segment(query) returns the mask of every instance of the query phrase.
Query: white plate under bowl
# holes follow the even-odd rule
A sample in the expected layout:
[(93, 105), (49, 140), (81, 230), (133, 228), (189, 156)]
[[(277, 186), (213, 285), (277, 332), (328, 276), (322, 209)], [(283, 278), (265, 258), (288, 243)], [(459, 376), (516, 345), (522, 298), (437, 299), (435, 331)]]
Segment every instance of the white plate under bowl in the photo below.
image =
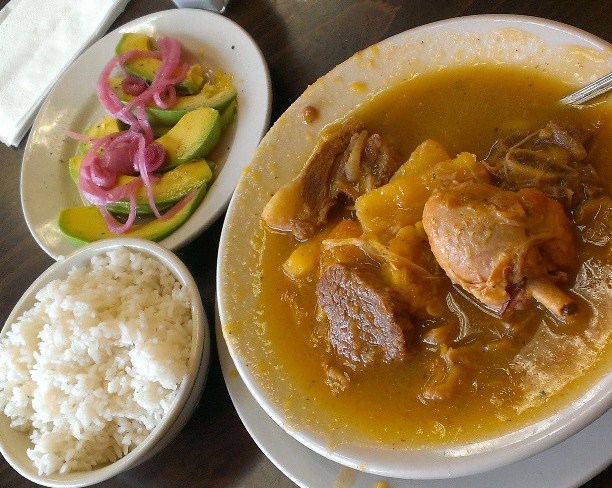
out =
[(209, 11), (192, 9), (175, 9), (149, 15), (126, 24), (105, 36), (84, 52), (62, 75), (42, 106), (32, 128), (24, 154), (21, 175), (21, 199), (24, 216), (31, 233), (42, 249), (55, 259), (72, 253), (76, 247), (58, 230), (57, 217), (64, 207), (82, 205), (78, 190), (68, 173), (68, 159), (75, 154), (77, 142), (65, 136), (64, 130), (81, 132), (101, 118), (105, 113), (97, 99), (96, 84), (101, 70), (114, 55), (115, 46), (124, 32), (141, 32), (157, 36), (167, 35), (178, 39), (187, 52), (204, 65), (231, 73), (238, 92), (238, 113), (235, 120), (210, 156), (217, 165), (214, 171), (214, 179), (207, 194), (192, 216), (177, 230), (160, 242), (164, 247), (173, 250), (185, 245), (216, 220), (227, 206), (241, 173), (268, 127), (271, 107), (271, 86), (268, 68), (260, 50), (248, 33), (230, 19)]
[(579, 486), (596, 475), (612, 463), (612, 451), (609, 446), (612, 435), (612, 411), (609, 411), (583, 430), (553, 448), (519, 462), (483, 473), (458, 478), (433, 480), (407, 480), (387, 478), (345, 467), (309, 449), (291, 437), (268, 416), (250, 393), (237, 371), (223, 337), (219, 319), (216, 314), (215, 328), (219, 358), (225, 382), (234, 405), (245, 427), (260, 449), (285, 475), (302, 488), (332, 488), (337, 487), (374, 488), (377, 482), (386, 481), (388, 488), (501, 488), (531, 487), (544, 488), (569, 488)]
[(192, 415), (201, 397), (207, 376), (210, 358), (210, 330), (197, 285), (188, 269), (177, 256), (158, 244), (141, 239), (127, 238), (116, 238), (93, 243), (71, 254), (69, 258), (56, 262), (38, 277), (26, 291), (13, 309), (0, 333), (3, 338), (10, 329), (10, 325), (36, 302), (35, 295), (52, 280), (65, 278), (69, 270), (74, 266), (84, 266), (90, 263), (92, 257), (123, 246), (133, 252), (138, 252), (156, 259), (170, 271), (181, 285), (187, 289), (191, 302), (191, 308), (194, 327), (192, 338), (191, 353), (186, 374), (177, 391), (175, 399), (166, 414), (144, 441), (125, 456), (110, 464), (87, 471), (79, 471), (63, 474), (39, 475), (34, 465), (27, 456), (26, 450), (33, 446), (27, 434), (11, 429), (9, 418), (0, 413), (0, 451), (9, 464), (24, 477), (40, 485), (58, 488), (73, 488), (87, 486), (101, 482), (136, 466), (152, 457), (166, 447), (181, 430)]
[[(264, 375), (247, 366), (272, 359), (261, 356), (267, 349), (261, 327), (251, 281), (257, 272), (261, 212), (269, 197), (298, 174), (316, 142), (318, 133), (328, 124), (340, 119), (381, 91), (416, 75), (449, 66), (465, 66), (477, 63), (503, 64), (538, 68), (572, 86), (581, 86), (612, 71), (612, 47), (606, 42), (581, 30), (551, 21), (529, 17), (501, 15), (486, 15), (445, 20), (406, 31), (357, 53), (311, 85), (279, 119), (264, 138), (240, 181), (230, 204), (222, 233), (218, 260), (217, 283), (220, 316), (228, 348), (236, 367), (250, 392), (269, 416), (294, 438), (317, 453), (346, 466), (389, 477), (408, 479), (429, 479), (459, 477), (489, 470), (524, 459), (557, 444), (586, 426), (609, 408), (612, 402), (612, 371), (594, 380), (592, 388), (583, 396), (547, 418), (499, 437), (471, 444), (407, 450), (364, 447), (348, 442), (330, 448), (328, 436), (299, 424), (301, 418), (315, 419), (319, 413), (305, 401), (288, 414), (284, 413), (283, 398), (299, 399), (303, 396), (284, 374)], [(319, 118), (313, 123), (305, 125), (301, 111), (308, 104), (319, 108)], [(352, 89), (357, 82), (362, 89)]]

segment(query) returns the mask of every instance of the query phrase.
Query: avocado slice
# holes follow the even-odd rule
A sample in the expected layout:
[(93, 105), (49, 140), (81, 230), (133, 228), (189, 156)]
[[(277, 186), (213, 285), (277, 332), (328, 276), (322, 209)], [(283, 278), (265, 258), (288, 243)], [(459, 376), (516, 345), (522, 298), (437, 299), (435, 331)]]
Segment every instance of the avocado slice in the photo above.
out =
[(207, 107), (203, 107), (186, 113), (173, 128), (155, 141), (163, 145), (167, 153), (167, 159), (161, 170), (166, 171), (178, 165), (206, 155), (216, 146), (221, 134), (221, 117), (217, 110)]
[[(154, 49), (154, 40), (145, 34), (139, 33), (124, 33), (120, 39), (115, 49), (116, 54), (120, 55), (130, 50), (148, 51)], [(143, 79), (149, 83), (153, 81), (155, 75), (161, 63), (159, 59), (148, 57), (138, 58), (125, 64), (125, 68), (128, 73), (132, 75)], [(203, 71), (201, 65), (195, 64), (190, 66), (183, 80), (176, 85), (178, 89), (188, 94), (194, 94), (200, 91), (204, 82)]]
[[(212, 75), (210, 80), (204, 85), (199, 93), (188, 96), (178, 96), (175, 103), (171, 109), (161, 109), (155, 106), (146, 107), (147, 118), (153, 126), (173, 126), (189, 111), (202, 107), (210, 107), (220, 111), (227, 107), (237, 96), (237, 91), (231, 80), (231, 76), (220, 71), (217, 71)], [(109, 78), (109, 82), (111, 87), (121, 101), (126, 102), (130, 101), (133, 97), (127, 94), (121, 89), (121, 78)]]
[[(97, 138), (101, 138), (110, 134), (124, 130), (124, 126), (122, 122), (109, 115), (106, 115), (93, 125), (89, 127), (84, 131), (84, 135), (97, 139)], [(90, 145), (82, 140), (77, 146), (76, 155), (84, 155), (89, 149)]]
[[(170, 207), (195, 189), (208, 184), (212, 177), (212, 172), (206, 161), (202, 159), (183, 164), (163, 174), (157, 182), (151, 185), (155, 201), (158, 209), (162, 210)], [(135, 191), (137, 215), (146, 215), (152, 213), (144, 186)], [(106, 205), (109, 211), (121, 214), (128, 214), (130, 208), (129, 201), (120, 201)], [(121, 176), (116, 184), (121, 185), (127, 183), (135, 177), (131, 176)]]
[(119, 55), (131, 50), (136, 50), (143, 51), (152, 50), (154, 46), (152, 40), (148, 35), (140, 33), (124, 33), (121, 37), (115, 48), (115, 54)]
[(151, 124), (158, 125), (172, 126), (187, 112), (200, 107), (210, 107), (222, 111), (237, 95), (237, 91), (231, 80), (231, 76), (220, 71), (216, 71), (211, 77), (210, 81), (204, 85), (199, 93), (187, 96), (178, 96), (174, 105), (169, 109), (161, 109), (155, 106), (147, 107), (147, 116)]
[[(220, 138), (222, 127), (222, 118), (217, 110), (207, 107), (203, 107), (186, 113), (177, 124), (156, 140), (165, 147), (167, 154), (166, 161), (160, 170), (167, 171), (177, 166), (205, 156), (214, 148)], [(78, 185), (78, 174), (83, 155), (78, 155), (69, 159), (68, 163), (70, 176)]]
[(152, 128), (153, 135), (156, 139), (166, 134), (172, 127), (168, 127), (156, 126)]
[(69, 173), (73, 181), (78, 185), (79, 177), (79, 169), (84, 155), (76, 155), (68, 159), (68, 165)]
[(228, 106), (224, 108), (220, 115), (222, 131), (226, 129), (233, 121), (237, 113), (237, 100), (233, 99)]
[[(155, 201), (159, 210), (167, 209), (194, 189), (208, 183), (212, 178), (212, 171), (208, 162), (203, 159), (199, 159), (182, 164), (167, 172), (162, 174), (159, 180), (151, 185)], [(153, 213), (148, 203), (148, 198), (144, 187), (140, 187), (135, 193), (137, 215), (147, 215)], [(129, 200), (111, 203), (107, 205), (108, 210), (115, 213), (124, 214), (129, 213)], [(74, 156), (69, 162), (69, 169), (72, 178), (78, 186), (78, 172), (83, 156)], [(118, 178), (117, 186), (129, 183), (135, 176), (123, 175)]]
[[(119, 236), (110, 232), (97, 206), (80, 206), (78, 207), (69, 207), (62, 210), (58, 218), (58, 225), (61, 231), (76, 245), (80, 245), (106, 238)], [(125, 237), (138, 237), (154, 241), (158, 241), (168, 236), (177, 229), (191, 216), (206, 194), (207, 185), (203, 184), (192, 200), (173, 217), (164, 221), (156, 219), (147, 223), (134, 225), (126, 232), (119, 235)]]

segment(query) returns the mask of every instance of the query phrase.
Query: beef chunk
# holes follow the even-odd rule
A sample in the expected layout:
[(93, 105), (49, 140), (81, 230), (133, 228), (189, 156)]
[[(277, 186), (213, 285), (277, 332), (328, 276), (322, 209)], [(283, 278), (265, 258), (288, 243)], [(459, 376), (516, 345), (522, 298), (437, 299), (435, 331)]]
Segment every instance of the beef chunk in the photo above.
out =
[(297, 178), (283, 187), (273, 196), (264, 209), (262, 217), (268, 226), (276, 230), (292, 232), (298, 240), (307, 240), (327, 222), (330, 211), (343, 196), (349, 201), (353, 201), (363, 193), (387, 183), (402, 162), (398, 153), (377, 134), (369, 134), (358, 121), (349, 121), (328, 130), (320, 139), (315, 149)]
[(346, 265), (336, 264), (327, 268), (323, 273), (317, 285), (317, 294), (318, 304), (327, 316), (329, 324), (328, 338), (331, 348), (347, 365), (357, 370), (362, 369), (373, 363), (386, 363), (403, 360), (407, 354), (406, 343), (406, 334), (410, 333), (413, 327), (408, 316), (408, 307), (406, 302), (393, 290), (384, 283), (374, 270), (364, 267), (350, 267)]
[[(321, 269), (337, 264), (358, 268), (366, 267), (376, 273), (380, 280), (395, 291), (405, 303), (412, 318), (422, 319), (437, 315), (446, 305), (446, 296), (449, 286), (448, 281), (435, 261), (435, 257), (431, 253), (425, 234), (418, 245), (413, 241), (415, 255), (403, 255), (396, 242), (393, 250), (381, 243), (372, 235), (364, 235), (358, 238), (334, 239), (326, 239), (322, 242), (320, 263)], [(406, 231), (401, 236), (406, 237)], [(429, 261), (428, 265), (423, 261)]]

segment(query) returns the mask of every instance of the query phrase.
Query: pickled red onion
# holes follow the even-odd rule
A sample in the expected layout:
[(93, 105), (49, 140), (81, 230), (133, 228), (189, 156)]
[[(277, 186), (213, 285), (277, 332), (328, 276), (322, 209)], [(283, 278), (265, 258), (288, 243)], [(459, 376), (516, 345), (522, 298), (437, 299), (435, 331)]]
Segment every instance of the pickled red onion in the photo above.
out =
[(90, 166), (90, 173), (91, 181), (97, 186), (104, 190), (110, 189), (114, 187), (118, 178), (118, 174), (110, 169), (97, 154), (91, 161)]
[[(98, 206), (110, 231), (114, 233), (123, 233), (130, 228), (136, 218), (136, 202), (134, 193), (137, 188), (144, 184), (149, 205), (156, 218), (164, 220), (173, 217), (194, 195), (189, 195), (164, 214), (160, 213), (156, 205), (151, 184), (158, 179), (152, 172), (160, 168), (166, 157), (165, 148), (154, 141), (153, 132), (146, 116), (145, 105), (152, 100), (161, 108), (168, 109), (176, 102), (176, 84), (183, 80), (188, 70), (188, 65), (180, 62), (181, 46), (177, 41), (165, 36), (158, 41), (159, 51), (140, 51), (132, 50), (117, 56), (110, 60), (100, 74), (97, 85), (98, 98), (108, 113), (115, 118), (129, 125), (128, 130), (98, 139), (87, 138), (77, 133), (66, 133), (72, 137), (88, 142), (91, 146), (83, 158), (79, 172), (79, 187), (85, 199)], [(124, 90), (135, 97), (124, 105), (110, 86), (109, 77), (115, 67), (124, 70), (125, 63), (141, 57), (153, 57), (161, 61), (150, 86), (125, 79), (122, 85)], [(119, 224), (107, 209), (105, 205), (128, 198), (130, 203), (128, 218), (124, 224)], [(118, 176), (136, 172), (140, 175), (124, 185), (115, 186)]]
[(147, 158), (146, 149), (144, 138), (141, 138), (138, 142), (138, 148), (135, 154), (135, 163), (140, 173), (140, 176), (143, 182), (147, 196), (148, 202), (151, 209), (156, 218), (164, 220), (164, 219), (157, 208), (149, 178), (149, 173), (146, 166)]
[(119, 234), (126, 232), (133, 224), (135, 220), (136, 214), (136, 207), (135, 198), (133, 193), (129, 194), (130, 204), (130, 210), (126, 222), (122, 225), (117, 222), (115, 218), (111, 215), (106, 206), (102, 205), (98, 207), (109, 229), (112, 233)]
[(122, 90), (127, 94), (133, 96), (139, 95), (146, 90), (147, 86), (145, 81), (139, 78), (131, 76), (127, 76), (121, 83)]
[(134, 111), (136, 115), (137, 120), (140, 125), (140, 129), (141, 129), (148, 143), (152, 143), (154, 139), (153, 131), (147, 118), (144, 106), (140, 105), (135, 107)]
[(65, 130), (64, 129), (64, 134), (73, 139), (76, 140), (84, 142), (90, 143), (95, 139), (91, 137), (84, 134), (78, 133), (73, 131)]
[(174, 85), (169, 85), (165, 91), (163, 98), (161, 94), (157, 93), (154, 94), (153, 98), (155, 102), (160, 108), (164, 109), (168, 109), (173, 106), (176, 102), (176, 90)]
[[(143, 185), (142, 174), (124, 185), (112, 187), (104, 177), (114, 177), (114, 183), (120, 174), (126, 174), (112, 165), (105, 167), (98, 151), (103, 151), (102, 156), (119, 148), (123, 151), (122, 143), (132, 141), (132, 143), (145, 140), (143, 134), (127, 131), (118, 133), (114, 133), (100, 139), (93, 140), (91, 148), (82, 159), (79, 171), (79, 187), (84, 198), (91, 203), (100, 206), (130, 198), (130, 213), (133, 209), (132, 197), (136, 189)], [(153, 149), (144, 159), (144, 163), (140, 163), (138, 169), (144, 169), (148, 185), (156, 180), (156, 176), (148, 175), (149, 171), (155, 171), (163, 163), (164, 153), (160, 154), (157, 149)], [(110, 230), (114, 224), (104, 215)], [(132, 170), (128, 174), (134, 172), (134, 163), (132, 162)]]

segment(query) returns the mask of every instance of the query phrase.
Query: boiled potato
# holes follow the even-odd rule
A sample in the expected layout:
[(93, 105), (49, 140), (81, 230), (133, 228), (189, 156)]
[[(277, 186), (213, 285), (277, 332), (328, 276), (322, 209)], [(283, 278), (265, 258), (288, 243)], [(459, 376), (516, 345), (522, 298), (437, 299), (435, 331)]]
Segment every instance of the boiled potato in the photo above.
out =
[(451, 159), (445, 148), (435, 140), (429, 139), (419, 145), (411, 154), (407, 162), (402, 165), (396, 172), (391, 179), (391, 181), (404, 177), (419, 176), (428, 170), (437, 163)]
[(402, 227), (413, 225), (422, 219), (424, 205), (434, 189), (443, 184), (453, 182), (478, 181), (489, 182), (488, 173), (482, 164), (478, 162), (473, 154), (463, 152), (453, 159), (448, 159), (448, 155), (442, 146), (433, 140), (427, 140), (417, 147), (408, 160), (396, 173), (389, 183), (360, 196), (355, 203), (357, 217), (364, 230), (388, 237), (394, 235)]
[(440, 162), (421, 174), (421, 179), (428, 188), (432, 190), (444, 183), (457, 182), (465, 182), (469, 181), (489, 183), (489, 174), (483, 165), (477, 161), (475, 155), (466, 152), (462, 152), (453, 159)]
[(362, 232), (360, 224), (354, 220), (344, 219), (331, 229), (327, 228), (322, 230), (306, 242), (299, 244), (282, 266), (284, 271), (292, 280), (300, 280), (312, 275), (317, 269), (319, 264), (321, 252), (321, 244), (324, 239), (340, 239), (360, 236)]
[(424, 205), (431, 193), (419, 179), (411, 177), (397, 179), (388, 183), (361, 196), (355, 202), (356, 215), (364, 230), (364, 231), (382, 235), (395, 234), (399, 229), (408, 225), (412, 225), (422, 219)]
[(419, 263), (423, 254), (429, 250), (428, 240), (421, 221), (418, 221), (415, 225), (411, 225), (401, 228), (394, 237), (390, 241), (388, 245), (389, 250), (415, 263)]

